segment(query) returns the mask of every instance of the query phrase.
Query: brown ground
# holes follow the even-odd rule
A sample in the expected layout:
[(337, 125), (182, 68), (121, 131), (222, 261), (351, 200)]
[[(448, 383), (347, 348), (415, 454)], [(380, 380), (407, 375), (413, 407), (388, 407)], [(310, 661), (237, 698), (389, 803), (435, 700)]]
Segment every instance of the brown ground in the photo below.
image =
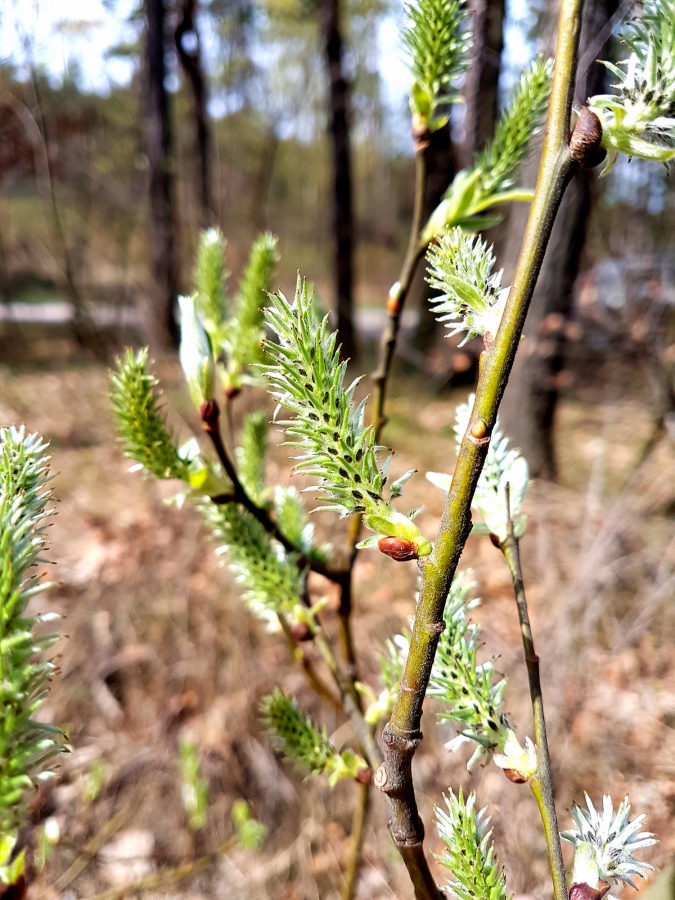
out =
[[(125, 840), (137, 855), (138, 873), (179, 865), (217, 849), (232, 836), (232, 801), (244, 797), (270, 833), (261, 851), (233, 849), (194, 878), (166, 883), (147, 897), (333, 898), (340, 888), (339, 867), (346, 859), (354, 786), (304, 782), (273, 754), (257, 718), (258, 699), (276, 683), (296, 694), (302, 706), (334, 730), (341, 724), (316, 702), (277, 637), (270, 636), (245, 613), (226, 570), (220, 569), (196, 511), (165, 505), (171, 489), (130, 474), (112, 439), (105, 370), (92, 366), (58, 372), (0, 373), (1, 421), (23, 422), (52, 441), (55, 494), (60, 501), (53, 529), (56, 588), (42, 601), (66, 615), (68, 638), (59, 645), (63, 675), (55, 682), (47, 710), (51, 720), (67, 727), (73, 751), (62, 763), (58, 783), (41, 797), (35, 816), (54, 815), (63, 838), (31, 888), (31, 898), (91, 897), (132, 872), (131, 863), (112, 863)], [(661, 843), (646, 856), (662, 867), (675, 849), (675, 641), (674, 575), (675, 453), (665, 440), (638, 470), (639, 449), (649, 433), (649, 409), (641, 398), (618, 401), (614, 390), (565, 402), (560, 419), (561, 485), (534, 484), (528, 497), (529, 527), (522, 546), (532, 618), (542, 662), (560, 815), (587, 790), (596, 801), (608, 790), (618, 802), (628, 791), (636, 813), (645, 812)], [(448, 786), (474, 788), (493, 814), (497, 852), (507, 871), (509, 891), (549, 897), (544, 846), (534, 802), (526, 787), (511, 784), (493, 765), (466, 773), (465, 753), (450, 756), (439, 740), (450, 736), (427, 714), (424, 741), (415, 761), (415, 776), (432, 849), (440, 849), (431, 821), (432, 809)], [(499, 668), (511, 676), (505, 704), (521, 735), (531, 728), (516, 617), (506, 566), (487, 539), (473, 538), (467, 548), (463, 565), (472, 567), (484, 605), (475, 614), (483, 626), (487, 652), (499, 654)], [(364, 678), (377, 688), (377, 651), (383, 639), (404, 626), (413, 609), (415, 569), (370, 551), (362, 553), (356, 568), (356, 634)], [(396, 450), (395, 469), (450, 470), (455, 453), (449, 430), (457, 397), (420, 398), (420, 385), (411, 381), (397, 387), (387, 439)], [(358, 898), (410, 898), (411, 892), (386, 830), (386, 805), (374, 795)], [(211, 800), (207, 826), (197, 834), (190, 830), (182, 804), (176, 742), (182, 732), (199, 742)], [(431, 537), (439, 520), (444, 497), (419, 475), (407, 485), (406, 501), (427, 504), (420, 526)], [(275, 451), (271, 474), (286, 478), (286, 450)], [(166, 386), (174, 398), (177, 372), (166, 366)], [(335, 523), (330, 517), (319, 524), (335, 540)], [(325, 627), (333, 630), (336, 616), (329, 610)], [(104, 782), (92, 800), (97, 774)]]

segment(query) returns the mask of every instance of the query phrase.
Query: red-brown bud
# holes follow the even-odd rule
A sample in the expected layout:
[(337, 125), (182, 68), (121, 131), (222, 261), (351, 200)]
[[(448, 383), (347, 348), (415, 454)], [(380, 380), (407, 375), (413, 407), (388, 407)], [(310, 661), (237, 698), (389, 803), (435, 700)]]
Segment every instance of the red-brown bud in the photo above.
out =
[(3, 900), (23, 900), (26, 896), (26, 889), (27, 887), (25, 877), (23, 874), (13, 884), (7, 885), (0, 885), (0, 897)]
[(311, 631), (307, 623), (300, 621), (295, 621), (290, 626), (289, 631), (294, 640), (298, 643), (311, 640), (313, 636)]
[(521, 773), (514, 769), (503, 769), (504, 773), (508, 779), (512, 782), (516, 784), (521, 784), (526, 782), (527, 780)]
[(223, 390), (224, 395), (227, 400), (233, 400), (241, 391), (240, 387), (234, 386), (226, 386)]
[(368, 768), (359, 769), (356, 775), (356, 781), (363, 785), (368, 785), (372, 783), (373, 779), (373, 774), (372, 769)]
[(378, 547), (381, 552), (386, 555), (397, 561), (406, 561), (413, 560), (418, 558), (418, 552), (416, 544), (407, 539), (396, 537), (383, 537), (378, 542)]
[(220, 414), (218, 404), (216, 400), (211, 400), (201, 404), (200, 409), (200, 416), (206, 430), (217, 428)]
[(398, 315), (400, 310), (400, 296), (389, 294), (387, 300), (386, 307), (388, 315), (393, 317)]
[(570, 155), (580, 166), (589, 168), (597, 165), (605, 159), (606, 151), (601, 147), (602, 135), (602, 125), (598, 116), (585, 106), (573, 130), (570, 140), (569, 149)]
[(593, 888), (586, 883), (578, 883), (571, 886), (569, 893), (570, 900), (600, 900), (606, 894), (610, 887), (609, 883), (599, 880), (597, 888)]

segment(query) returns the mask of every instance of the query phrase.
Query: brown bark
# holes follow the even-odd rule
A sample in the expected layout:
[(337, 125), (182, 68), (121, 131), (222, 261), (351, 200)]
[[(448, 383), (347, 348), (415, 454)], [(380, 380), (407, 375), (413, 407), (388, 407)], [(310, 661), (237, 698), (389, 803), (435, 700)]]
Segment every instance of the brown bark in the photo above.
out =
[(353, 318), (353, 216), (350, 137), (350, 89), (344, 70), (343, 41), (340, 23), (340, 0), (317, 0), (317, 11), (329, 84), (329, 127), (331, 142), (333, 181), (334, 276), (337, 307), (337, 321), (343, 353), (347, 358), (354, 358), (356, 346)]
[(177, 288), (177, 270), (173, 200), (173, 144), (165, 82), (166, 74), (165, 43), (166, 9), (164, 0), (143, 0), (146, 24), (145, 59), (145, 82), (146, 142), (150, 174), (149, 195), (150, 211), (150, 244), (153, 282), (151, 319), (152, 323), (152, 339), (160, 345), (167, 346), (177, 344), (178, 334), (174, 311)]
[[(578, 274), (597, 175), (588, 169), (581, 169), (570, 185), (555, 224), (534, 295), (522, 346), (517, 356), (502, 406), (501, 419), (505, 431), (526, 456), (533, 476), (554, 479), (557, 472), (554, 437), (555, 414), (560, 390), (563, 384), (567, 325), (572, 313), (574, 284)], [(604, 68), (594, 60), (606, 57), (607, 48), (597, 44), (608, 40), (610, 31), (608, 24), (617, 7), (617, 0), (586, 0), (580, 46), (581, 65), (577, 81), (576, 102), (581, 106), (589, 96), (603, 92)], [(514, 264), (527, 211), (519, 209), (511, 216), (505, 266), (507, 277)]]
[(211, 190), (210, 129), (207, 112), (208, 92), (202, 61), (201, 46), (196, 20), (197, 0), (183, 0), (180, 18), (174, 37), (178, 55), (184, 74), (189, 82), (192, 94), (192, 113), (194, 132), (196, 171), (196, 184), (199, 207), (200, 228), (205, 228), (214, 223), (215, 219)]

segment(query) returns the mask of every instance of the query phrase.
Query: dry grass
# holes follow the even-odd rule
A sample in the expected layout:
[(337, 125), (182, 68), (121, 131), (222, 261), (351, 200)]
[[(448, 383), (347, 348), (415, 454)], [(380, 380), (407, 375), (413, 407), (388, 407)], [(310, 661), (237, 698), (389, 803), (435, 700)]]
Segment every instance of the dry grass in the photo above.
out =
[[(2, 422), (25, 422), (51, 439), (59, 509), (53, 530), (57, 586), (47, 602), (65, 615), (69, 638), (61, 642), (63, 676), (54, 685), (47, 714), (69, 730), (73, 751), (62, 765), (58, 782), (35, 801), (35, 820), (54, 814), (61, 826), (62, 841), (31, 888), (31, 898), (90, 897), (110, 886), (110, 858), (124, 842), (138, 849), (144, 871), (176, 866), (216, 850), (231, 837), (230, 804), (243, 796), (270, 833), (262, 851), (233, 850), (190, 880), (165, 884), (146, 897), (331, 898), (340, 890), (339, 866), (346, 860), (353, 787), (342, 783), (334, 793), (320, 783), (307, 784), (274, 757), (255, 713), (260, 696), (278, 682), (332, 730), (342, 727), (332, 712), (320, 708), (281, 644), (244, 613), (226, 571), (219, 568), (196, 512), (167, 505), (168, 488), (130, 475), (115, 446), (105, 400), (106, 376), (101, 368), (0, 375)], [(650, 858), (661, 865), (675, 849), (675, 658), (674, 575), (675, 453), (664, 441), (636, 472), (634, 465), (649, 429), (648, 415), (637, 400), (603, 402), (586, 398), (565, 403), (561, 423), (562, 485), (535, 484), (528, 499), (530, 526), (522, 548), (551, 729), (559, 812), (588, 790), (595, 799), (604, 789), (619, 799), (626, 791), (661, 839)], [(447, 753), (440, 742), (450, 736), (425, 716), (425, 739), (414, 763), (421, 808), (427, 822), (447, 786), (475, 787), (494, 813), (495, 837), (512, 892), (548, 897), (545, 850), (532, 797), (526, 788), (509, 783), (493, 765), (467, 774), (463, 759)], [(499, 654), (499, 668), (510, 675), (506, 706), (522, 735), (530, 724), (516, 615), (505, 565), (488, 540), (472, 538), (465, 553), (484, 601), (476, 616), (483, 626), (487, 652)], [(357, 642), (365, 680), (376, 686), (378, 645), (405, 624), (413, 609), (415, 570), (413, 564), (395, 564), (372, 552), (362, 553), (357, 565)], [(395, 396), (387, 439), (396, 449), (395, 468), (451, 469), (455, 455), (449, 428), (457, 398), (420, 400), (420, 385), (410, 382), (407, 396)], [(358, 898), (403, 898), (412, 896), (386, 830), (386, 805), (380, 795), (374, 797)], [(182, 809), (176, 747), (181, 731), (199, 742), (212, 803), (206, 828), (193, 834)], [(418, 476), (406, 494), (411, 505), (427, 504), (420, 526), (433, 535), (441, 513), (443, 495)], [(88, 799), (92, 773), (103, 767), (104, 783), (95, 800)], [(284, 450), (274, 453), (272, 476), (287, 477)], [(177, 385), (177, 372), (167, 366), (168, 385)], [(329, 607), (325, 627), (335, 628), (335, 612)], [(319, 521), (324, 533), (335, 528), (331, 518)], [(439, 850), (432, 826), (428, 842)]]

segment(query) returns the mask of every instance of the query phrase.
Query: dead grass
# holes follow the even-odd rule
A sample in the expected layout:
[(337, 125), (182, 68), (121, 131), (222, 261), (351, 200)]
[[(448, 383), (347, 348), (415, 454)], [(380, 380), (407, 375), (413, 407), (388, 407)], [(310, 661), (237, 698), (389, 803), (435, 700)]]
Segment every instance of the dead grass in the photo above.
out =
[[(69, 638), (59, 645), (63, 675), (54, 685), (47, 714), (69, 731), (73, 750), (61, 767), (59, 781), (35, 800), (35, 821), (55, 815), (63, 838), (31, 889), (31, 898), (90, 898), (120, 877), (120, 844), (137, 846), (148, 870), (175, 866), (216, 850), (231, 837), (230, 804), (242, 796), (270, 832), (262, 851), (232, 851), (191, 880), (167, 885), (148, 896), (186, 898), (331, 898), (337, 894), (348, 845), (353, 786), (342, 784), (334, 793), (320, 783), (307, 784), (275, 758), (260, 728), (256, 710), (260, 696), (278, 682), (333, 731), (342, 724), (316, 701), (281, 644), (244, 613), (226, 571), (219, 568), (196, 512), (167, 505), (168, 489), (130, 474), (114, 443), (106, 404), (107, 378), (101, 368), (0, 375), (0, 411), (3, 422), (25, 422), (51, 439), (59, 511), (53, 530), (57, 585), (46, 601), (65, 616)], [(637, 399), (602, 401), (566, 401), (561, 420), (562, 485), (535, 484), (528, 499), (530, 522), (523, 549), (529, 598), (542, 666), (561, 814), (586, 789), (595, 798), (607, 790), (618, 800), (626, 792), (661, 840), (650, 858), (662, 865), (675, 849), (675, 619), (673, 606), (675, 454), (665, 441), (637, 471), (634, 465), (649, 428), (648, 413)], [(494, 766), (467, 773), (462, 759), (447, 753), (440, 742), (451, 736), (426, 715), (425, 738), (414, 764), (421, 808), (427, 822), (447, 786), (473, 788), (494, 813), (496, 843), (513, 892), (548, 897), (545, 851), (533, 800), (526, 788), (509, 783)], [(499, 654), (499, 668), (510, 676), (506, 705), (521, 734), (531, 727), (516, 616), (505, 565), (487, 539), (471, 539), (464, 556), (485, 602), (475, 615), (484, 629), (486, 652)], [(364, 679), (377, 686), (377, 650), (383, 639), (404, 626), (413, 609), (415, 569), (368, 551), (356, 563), (357, 639)], [(411, 382), (393, 399), (387, 440), (396, 448), (395, 468), (450, 470), (455, 456), (449, 430), (457, 397), (420, 399), (421, 385)], [(385, 799), (374, 796), (358, 898), (411, 897), (405, 876), (387, 833)], [(183, 730), (199, 743), (212, 801), (207, 826), (198, 835), (189, 830), (181, 801), (176, 745)], [(433, 535), (444, 503), (440, 493), (419, 476), (405, 495), (411, 506), (426, 504), (420, 527)], [(287, 477), (284, 450), (274, 453), (271, 476)], [(94, 800), (88, 798), (93, 773), (103, 767), (103, 786)], [(329, 518), (319, 525), (335, 541), (335, 523)], [(176, 369), (165, 367), (169, 387), (177, 385)], [(325, 627), (333, 630), (336, 616), (329, 607)], [(429, 845), (440, 849), (430, 824)]]

